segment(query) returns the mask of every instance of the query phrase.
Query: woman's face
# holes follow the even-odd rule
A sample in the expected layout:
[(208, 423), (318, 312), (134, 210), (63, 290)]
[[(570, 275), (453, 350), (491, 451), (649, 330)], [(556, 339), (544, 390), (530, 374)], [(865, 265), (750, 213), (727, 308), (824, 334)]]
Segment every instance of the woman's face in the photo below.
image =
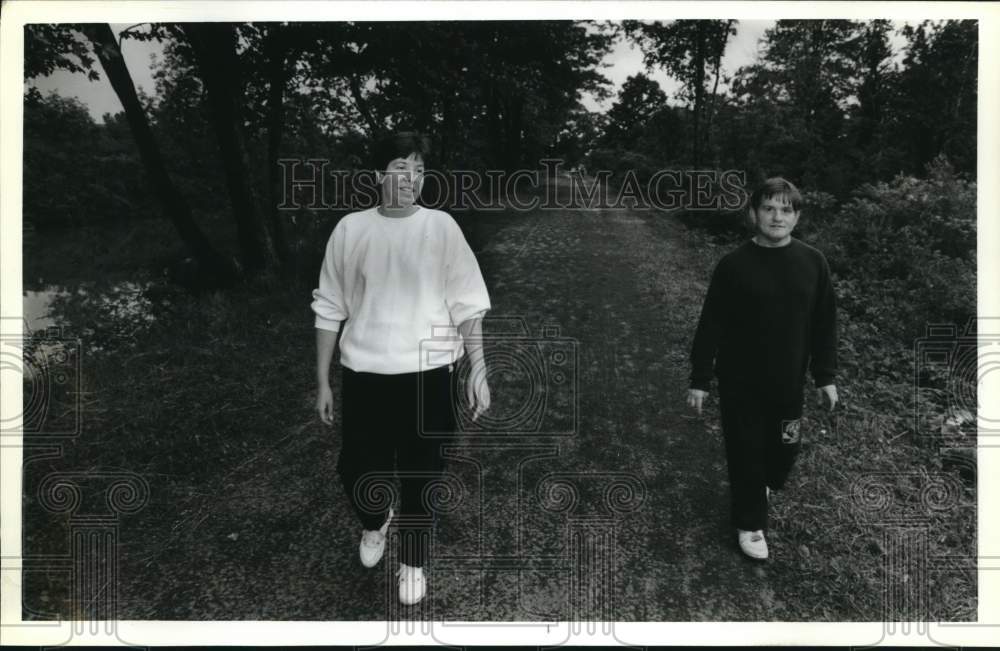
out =
[(412, 153), (405, 158), (397, 158), (391, 161), (380, 175), (380, 182), (383, 206), (393, 208), (405, 208), (414, 204), (419, 196), (422, 185), (424, 170), (423, 160), (419, 154)]

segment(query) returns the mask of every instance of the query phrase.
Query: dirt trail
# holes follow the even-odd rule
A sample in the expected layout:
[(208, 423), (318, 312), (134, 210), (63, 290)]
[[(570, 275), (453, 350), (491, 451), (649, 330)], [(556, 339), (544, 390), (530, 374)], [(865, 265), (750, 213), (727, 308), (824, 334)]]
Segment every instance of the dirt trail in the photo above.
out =
[[(554, 470), (586, 475), (576, 482), (581, 491), (589, 484), (606, 484), (614, 478), (594, 479), (603, 474), (637, 479), (644, 497), (638, 509), (614, 518), (616, 549), (609, 553), (613, 570), (590, 578), (587, 558), (569, 563), (598, 594), (586, 609), (567, 598), (569, 613), (597, 616), (593, 602), (609, 601), (613, 619), (630, 621), (741, 620), (782, 619), (783, 601), (768, 568), (747, 563), (737, 551), (728, 526), (728, 502), (722, 446), (714, 418), (695, 418), (684, 405), (689, 369), (687, 356), (706, 281), (706, 261), (691, 259), (697, 252), (684, 244), (684, 228), (667, 214), (623, 211), (547, 211), (534, 214), (502, 232), (481, 255), (497, 310), (524, 316), (530, 327), (558, 324), (562, 335), (578, 340), (580, 409), (578, 434), (560, 442), (559, 455), (546, 463)], [(587, 509), (582, 501), (560, 524), (572, 530), (574, 515), (581, 519), (608, 508)], [(498, 602), (489, 605), (510, 612)]]
[[(326, 428), (281, 433), (265, 451), (220, 474), (219, 484), (177, 501), (177, 512), (162, 519), (155, 550), (127, 534), (137, 547), (122, 556), (119, 616), (123, 619), (210, 619), (377, 620), (402, 616), (452, 620), (536, 620), (597, 619), (625, 621), (775, 620), (807, 617), (808, 605), (794, 605), (794, 583), (776, 563), (757, 567), (740, 557), (727, 524), (727, 498), (721, 441), (711, 418), (697, 419), (686, 412), (687, 352), (704, 289), (706, 263), (685, 243), (683, 228), (668, 216), (619, 211), (539, 211), (504, 215), (507, 222), (477, 253), (493, 299), (493, 317), (519, 317), (535, 337), (545, 325), (558, 326), (560, 339), (575, 351), (578, 406), (549, 402), (559, 419), (576, 416), (576, 429), (567, 437), (528, 432), (492, 437), (468, 434), (453, 442), (450, 472), (458, 484), (450, 511), (440, 517), (430, 569), (431, 594), (418, 610), (400, 612), (394, 596), (394, 548), (376, 570), (364, 570), (356, 560), (357, 528), (332, 472), (340, 443)], [(525, 398), (515, 368), (492, 381), (497, 411)], [(311, 409), (312, 394), (285, 408)], [(784, 555), (779, 534), (772, 543), (776, 557)], [(303, 350), (303, 369), (310, 369), (312, 350)]]

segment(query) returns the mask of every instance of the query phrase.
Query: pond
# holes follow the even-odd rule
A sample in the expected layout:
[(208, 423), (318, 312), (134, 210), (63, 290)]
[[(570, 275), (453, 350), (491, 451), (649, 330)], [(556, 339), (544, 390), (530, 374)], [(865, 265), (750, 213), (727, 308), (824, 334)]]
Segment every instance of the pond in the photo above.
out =
[(78, 431), (80, 366), (88, 356), (135, 346), (143, 333), (157, 320), (154, 312), (170, 302), (161, 293), (156, 304), (150, 298), (157, 295), (152, 283), (132, 281), (114, 282), (85, 282), (73, 287), (39, 283), (35, 285), (41, 289), (23, 289), (23, 314), (20, 334), (16, 324), (5, 324), (1, 367), (4, 383), (21, 381), (23, 393), (22, 421), (3, 422), (3, 428), (14, 427), (27, 434), (68, 435)]
[(59, 341), (67, 339), (79, 339), (85, 352), (99, 352), (110, 346), (131, 343), (156, 320), (154, 304), (148, 295), (153, 283), (137, 281), (112, 282), (87, 282), (74, 287), (44, 284), (41, 290), (23, 290), (23, 334), (30, 339), (39, 339), (42, 346), (59, 345)]
[(50, 286), (41, 291), (23, 290), (23, 316), (25, 333), (49, 328), (58, 324), (52, 312), (52, 303), (58, 296), (64, 296), (68, 294), (66, 290), (57, 286)]

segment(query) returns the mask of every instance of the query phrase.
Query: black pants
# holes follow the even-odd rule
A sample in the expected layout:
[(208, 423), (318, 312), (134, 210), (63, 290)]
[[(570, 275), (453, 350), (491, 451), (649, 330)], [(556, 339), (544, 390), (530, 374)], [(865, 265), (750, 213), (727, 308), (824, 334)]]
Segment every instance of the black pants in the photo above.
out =
[(767, 487), (776, 490), (783, 487), (801, 447), (799, 430), (802, 411), (802, 393), (791, 399), (776, 400), (757, 397), (747, 389), (720, 386), (720, 407), (731, 495), (731, 522), (736, 528), (753, 531), (767, 528)]
[(395, 486), (394, 477), (399, 476), (401, 491), (399, 505), (394, 521), (400, 534), (400, 562), (421, 568), (426, 562), (434, 514), (432, 504), (433, 483), (441, 478), (444, 468), (441, 446), (455, 430), (452, 407), (452, 372), (445, 366), (430, 371), (392, 375), (357, 372), (343, 368), (341, 406), (343, 429), (343, 443), (337, 466), (342, 485), (364, 529), (375, 530), (382, 526), (387, 516)]

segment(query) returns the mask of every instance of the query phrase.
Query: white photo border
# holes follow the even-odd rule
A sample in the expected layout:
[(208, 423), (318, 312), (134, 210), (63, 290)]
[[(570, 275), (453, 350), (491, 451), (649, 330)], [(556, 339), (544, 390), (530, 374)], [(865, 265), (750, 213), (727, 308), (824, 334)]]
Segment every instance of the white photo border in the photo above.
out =
[[(1000, 5), (964, 2), (822, 2), (546, 2), (440, 1), (326, 2), (130, 1), (115, 2), (14, 0), (3, 4), (0, 44), (0, 311), (6, 320), (22, 318), (21, 216), (23, 93), (23, 25), (30, 23), (69, 22), (101, 22), (262, 21), (584, 19), (598, 20), (708, 18), (717, 17), (756, 20), (767, 18), (836, 18), (905, 20), (963, 18), (979, 20), (978, 189), (978, 314), (1000, 316), (1000, 223), (1000, 74)], [(432, 626), (374, 622), (205, 622), (119, 621), (111, 634), (74, 631), (73, 623), (21, 621), (21, 531), (22, 449), (17, 446), (0, 447), (0, 610), (0, 635), (4, 644), (57, 645), (125, 644), (129, 645), (232, 644), (271, 645), (346, 643), (357, 644), (477, 644), (495, 642), (552, 646), (566, 643), (650, 645), (666, 640), (678, 645), (779, 644), (860, 645), (893, 644), (990, 645), (1000, 643), (1000, 518), (996, 517), (1000, 485), (1000, 448), (983, 446), (980, 439), (978, 483), (979, 621), (974, 623), (900, 623), (890, 627), (880, 623), (564, 623), (546, 625), (535, 622), (439, 622)], [(20, 413), (22, 397), (21, 383), (6, 383), (0, 396), (2, 414)], [(983, 388), (991, 399), (1000, 401), (1000, 387), (996, 380)]]

